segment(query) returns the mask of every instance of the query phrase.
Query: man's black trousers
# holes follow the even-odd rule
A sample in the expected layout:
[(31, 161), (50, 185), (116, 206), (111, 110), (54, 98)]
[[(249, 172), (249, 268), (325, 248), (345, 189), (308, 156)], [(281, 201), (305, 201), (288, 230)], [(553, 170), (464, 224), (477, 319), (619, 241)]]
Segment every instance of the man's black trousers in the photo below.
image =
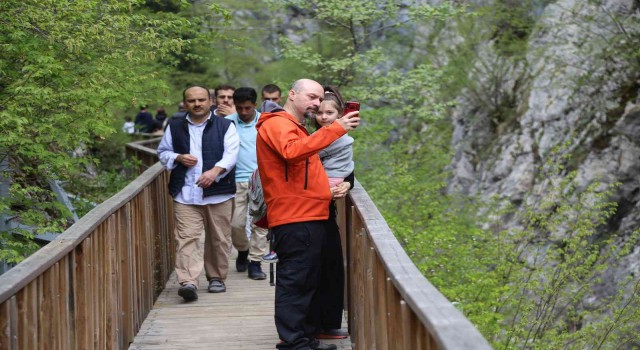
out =
[(275, 322), (278, 335), (285, 342), (277, 345), (277, 349), (309, 349), (309, 345), (315, 340), (313, 335), (318, 331), (316, 321), (310, 316), (311, 310), (311, 304), (319, 304), (317, 291), (321, 275), (321, 256), (326, 234), (326, 220), (281, 225), (271, 228), (274, 236), (274, 250), (278, 255), (275, 304)]

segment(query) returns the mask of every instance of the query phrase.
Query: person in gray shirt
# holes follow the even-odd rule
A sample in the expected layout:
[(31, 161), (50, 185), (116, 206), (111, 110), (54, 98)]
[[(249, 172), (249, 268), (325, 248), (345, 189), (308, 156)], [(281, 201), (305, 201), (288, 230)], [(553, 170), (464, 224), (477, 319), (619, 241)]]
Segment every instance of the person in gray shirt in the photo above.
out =
[[(353, 154), (353, 146), (354, 139), (346, 133), (327, 147), (319, 152), (319, 155), (328, 178), (330, 187), (334, 187), (342, 183), (347, 176), (352, 173), (354, 169)], [(336, 88), (330, 87), (325, 87), (325, 95), (323, 100), (316, 115), (315, 122), (317, 128), (323, 127), (331, 124), (338, 118), (342, 117), (344, 105), (342, 98)]]

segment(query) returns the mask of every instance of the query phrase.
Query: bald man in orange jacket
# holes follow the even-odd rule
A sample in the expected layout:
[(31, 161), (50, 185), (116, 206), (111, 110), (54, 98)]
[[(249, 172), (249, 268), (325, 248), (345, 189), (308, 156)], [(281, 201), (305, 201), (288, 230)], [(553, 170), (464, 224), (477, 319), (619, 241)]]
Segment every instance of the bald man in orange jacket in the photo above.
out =
[(263, 113), (257, 125), (258, 135), (256, 145), (258, 164), (267, 210), (267, 219), (274, 238), (274, 250), (278, 255), (277, 278), (275, 304), (275, 321), (277, 330), (282, 342), (275, 346), (279, 349), (318, 349), (327, 350), (336, 349), (336, 345), (319, 343), (313, 335), (318, 331), (309, 312), (320, 278), (320, 260), (325, 232), (324, 222), (329, 218), (329, 206), (332, 196), (327, 177), (317, 153), (358, 125), (360, 120), (357, 114), (348, 114), (331, 125), (321, 128), (311, 136), (304, 127), (304, 118), (315, 116), (324, 95), (324, 88), (314, 80), (302, 79), (295, 82), (288, 93), (284, 109), (267, 101), (263, 107)]

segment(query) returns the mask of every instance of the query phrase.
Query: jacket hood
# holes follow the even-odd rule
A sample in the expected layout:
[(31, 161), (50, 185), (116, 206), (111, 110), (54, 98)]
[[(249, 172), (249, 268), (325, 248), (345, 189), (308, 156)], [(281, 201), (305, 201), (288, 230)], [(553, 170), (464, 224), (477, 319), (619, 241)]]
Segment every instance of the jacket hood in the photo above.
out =
[(261, 108), (262, 112), (258, 121), (256, 125), (256, 129), (259, 129), (265, 121), (275, 117), (282, 117), (286, 119), (290, 120), (296, 124), (296, 125), (300, 125), (294, 116), (288, 113), (279, 105), (274, 102), (270, 101), (265, 101)]
[(273, 112), (284, 111), (284, 110), (281, 106), (274, 102), (269, 100), (267, 100), (262, 104), (261, 109), (262, 112)]

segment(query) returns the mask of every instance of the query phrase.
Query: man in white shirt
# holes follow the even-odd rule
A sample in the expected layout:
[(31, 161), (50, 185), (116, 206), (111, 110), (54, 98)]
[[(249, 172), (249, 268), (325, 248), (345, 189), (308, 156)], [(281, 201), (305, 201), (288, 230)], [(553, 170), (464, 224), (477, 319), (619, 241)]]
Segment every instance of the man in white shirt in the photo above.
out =
[[(169, 191), (174, 200), (175, 232), (177, 245), (176, 260), (176, 275), (181, 286), (178, 293), (186, 301), (193, 301), (198, 299), (197, 293), (198, 279), (203, 267), (209, 284), (208, 291), (214, 293), (225, 292), (231, 239), (231, 219), (236, 188), (235, 183), (235, 166), (239, 149), (239, 139), (234, 124), (225, 119), (214, 117), (210, 110), (211, 102), (208, 88), (194, 86), (184, 90), (183, 98), (187, 114), (184, 118), (171, 119), (158, 148), (158, 155), (162, 164), (171, 171), (169, 183)], [(204, 262), (199, 254), (199, 237), (204, 229), (205, 234), (204, 253)]]

